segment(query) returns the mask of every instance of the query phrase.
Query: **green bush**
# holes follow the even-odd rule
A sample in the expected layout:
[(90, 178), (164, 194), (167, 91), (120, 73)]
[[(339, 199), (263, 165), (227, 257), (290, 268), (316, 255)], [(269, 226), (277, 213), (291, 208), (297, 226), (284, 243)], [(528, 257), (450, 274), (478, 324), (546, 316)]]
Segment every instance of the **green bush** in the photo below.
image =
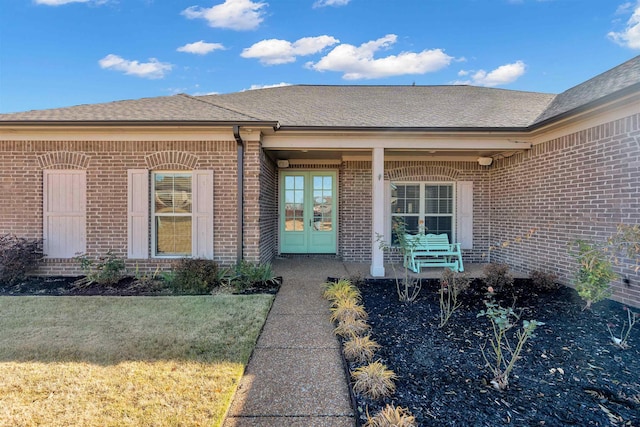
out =
[(166, 284), (175, 292), (185, 294), (208, 294), (220, 286), (223, 282), (225, 270), (219, 268), (218, 264), (214, 260), (184, 258), (175, 263), (172, 273), (162, 276), (169, 279)]
[(613, 270), (613, 266), (608, 254), (596, 246), (584, 241), (577, 241), (578, 253), (575, 254), (579, 267), (575, 279), (575, 287), (579, 295), (586, 303), (585, 309), (590, 309), (591, 305), (607, 298), (612, 295), (612, 290), (609, 283), (617, 277)]
[(125, 271), (125, 264), (123, 259), (116, 256), (109, 250), (106, 255), (99, 258), (95, 261), (84, 255), (76, 257), (86, 277), (76, 282), (76, 286), (86, 286), (94, 283), (99, 285), (106, 286), (117, 284), (124, 275)]
[(34, 270), (39, 262), (43, 257), (43, 244), (42, 239), (33, 239), (21, 238), (14, 235), (5, 234), (0, 236), (0, 283), (6, 283), (10, 285), (14, 285), (23, 279), (29, 271)]
[(235, 266), (235, 275), (232, 279), (232, 283), (236, 291), (242, 292), (258, 284), (267, 284), (272, 283), (275, 279), (275, 277), (270, 264), (267, 263), (263, 264), (256, 264), (243, 260)]

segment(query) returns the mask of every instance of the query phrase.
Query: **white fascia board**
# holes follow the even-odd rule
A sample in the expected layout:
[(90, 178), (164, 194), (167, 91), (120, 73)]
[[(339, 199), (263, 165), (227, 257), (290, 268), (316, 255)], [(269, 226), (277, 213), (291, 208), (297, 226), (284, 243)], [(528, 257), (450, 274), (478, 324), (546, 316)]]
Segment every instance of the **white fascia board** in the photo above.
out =
[[(0, 141), (35, 141), (39, 140), (54, 141), (209, 141), (213, 140), (224, 141), (235, 141), (232, 127), (224, 128), (215, 128), (204, 126), (163, 126), (159, 127), (151, 126), (92, 126), (88, 127), (76, 126), (26, 126), (15, 127), (3, 126), (0, 122)], [(246, 131), (241, 125), (241, 137), (247, 141), (259, 141), (261, 137), (261, 130), (255, 126)]]
[(431, 136), (413, 136), (384, 134), (364, 136), (356, 134), (350, 135), (297, 135), (289, 134), (285, 135), (276, 133), (275, 135), (263, 135), (262, 146), (265, 150), (298, 150), (302, 149), (325, 150), (347, 149), (362, 150), (377, 148), (384, 148), (396, 150), (434, 149), (459, 150), (518, 150), (529, 149), (531, 145), (527, 138), (521, 134), (517, 136), (505, 137), (467, 137), (456, 135), (435, 137)]

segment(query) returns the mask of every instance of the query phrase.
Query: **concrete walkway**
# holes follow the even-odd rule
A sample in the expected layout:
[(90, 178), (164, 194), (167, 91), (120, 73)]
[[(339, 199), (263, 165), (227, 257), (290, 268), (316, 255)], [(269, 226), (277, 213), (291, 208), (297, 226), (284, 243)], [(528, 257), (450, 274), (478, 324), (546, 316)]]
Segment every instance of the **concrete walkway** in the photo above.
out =
[(322, 285), (328, 277), (351, 277), (343, 261), (327, 258), (292, 258), (284, 260), (277, 260), (272, 264), (275, 274), (283, 277), (283, 283), (274, 303), (223, 426), (228, 427), (265, 427), (269, 426), (316, 427), (351, 427), (356, 424), (350, 401), (347, 382), (340, 354), (341, 350), (339, 342), (332, 332), (333, 327), (329, 320), (328, 302), (322, 298)]

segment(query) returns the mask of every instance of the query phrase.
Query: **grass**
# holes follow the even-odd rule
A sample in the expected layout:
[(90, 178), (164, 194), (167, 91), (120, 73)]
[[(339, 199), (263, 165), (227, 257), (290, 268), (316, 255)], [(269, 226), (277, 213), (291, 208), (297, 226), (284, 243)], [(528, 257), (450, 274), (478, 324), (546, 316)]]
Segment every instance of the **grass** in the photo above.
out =
[(220, 426), (274, 297), (262, 295), (239, 296), (218, 295), (179, 297), (0, 297), (0, 426), (73, 425), (130, 426)]

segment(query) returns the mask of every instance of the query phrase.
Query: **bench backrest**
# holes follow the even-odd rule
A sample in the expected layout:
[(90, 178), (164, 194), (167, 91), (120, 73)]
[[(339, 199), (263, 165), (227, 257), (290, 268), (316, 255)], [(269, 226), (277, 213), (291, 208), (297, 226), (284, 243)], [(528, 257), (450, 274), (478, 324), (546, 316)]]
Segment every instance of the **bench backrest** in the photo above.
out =
[(414, 235), (406, 234), (405, 237), (408, 247), (414, 250), (432, 250), (436, 251), (441, 250), (449, 250), (451, 248), (447, 234), (443, 233), (444, 234), (428, 234), (424, 235), (420, 234)]

